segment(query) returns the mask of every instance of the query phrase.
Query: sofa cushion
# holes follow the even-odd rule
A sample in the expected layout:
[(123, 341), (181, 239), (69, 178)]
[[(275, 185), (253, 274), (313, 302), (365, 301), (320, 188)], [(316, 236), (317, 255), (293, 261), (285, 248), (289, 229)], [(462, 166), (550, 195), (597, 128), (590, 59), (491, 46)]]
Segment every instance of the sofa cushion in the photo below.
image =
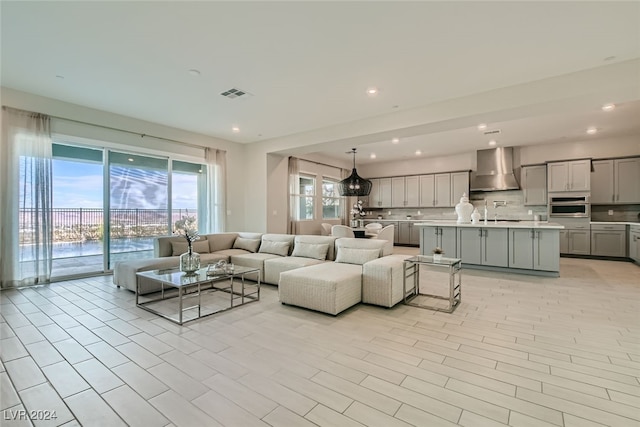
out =
[[(171, 242), (173, 256), (179, 256), (188, 251), (188, 244), (184, 238), (185, 242), (175, 241)], [(192, 247), (193, 251), (200, 254), (203, 253), (209, 253), (210, 251), (209, 242), (206, 240), (200, 240), (192, 242)]]
[(320, 260), (325, 260), (329, 249), (329, 244), (316, 244), (312, 243), (296, 242), (291, 256), (296, 257), (310, 258)]
[(261, 245), (266, 243), (267, 241), (272, 242), (285, 242), (289, 244), (288, 252), (284, 255), (290, 255), (293, 249), (294, 239), (295, 235), (285, 234), (264, 234), (261, 238), (262, 242)]
[(257, 251), (261, 241), (260, 239), (252, 239), (237, 237), (234, 242), (233, 249), (243, 249), (253, 253)]
[(277, 285), (279, 284), (280, 273), (308, 266), (327, 262), (317, 259), (292, 256), (287, 257), (277, 257), (264, 260), (264, 274), (263, 281), (270, 284)]
[(338, 252), (336, 258), (336, 263), (341, 263), (362, 265), (370, 261), (377, 259), (379, 256), (380, 251), (377, 249), (366, 249), (354, 248), (342, 247), (338, 248)]
[(263, 239), (260, 246), (258, 253), (265, 253), (283, 256), (288, 256), (290, 244), (288, 242), (267, 240)]
[(325, 259), (331, 261), (335, 260), (335, 244), (337, 237), (333, 236), (304, 235), (296, 235), (294, 241), (294, 251), (296, 246), (300, 243), (311, 244), (328, 244), (328, 250)]
[(210, 248), (209, 252), (213, 253), (219, 251), (233, 248), (234, 243), (237, 237), (238, 237), (238, 233), (221, 233), (217, 234), (212, 234), (206, 235)]

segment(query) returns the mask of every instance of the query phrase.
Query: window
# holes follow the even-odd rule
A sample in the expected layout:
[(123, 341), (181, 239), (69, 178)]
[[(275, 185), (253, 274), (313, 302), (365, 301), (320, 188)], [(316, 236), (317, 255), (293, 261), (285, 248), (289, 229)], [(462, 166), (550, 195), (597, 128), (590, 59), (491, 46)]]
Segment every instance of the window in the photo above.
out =
[[(206, 199), (207, 165), (139, 154), (120, 152), (99, 147), (81, 147), (57, 141), (53, 145), (52, 180), (52, 228), (53, 236), (52, 277), (105, 272), (112, 268), (116, 261), (152, 257), (154, 237), (171, 233), (176, 220), (187, 214), (196, 218), (208, 216)], [(33, 247), (27, 224), (20, 223), (20, 250), (24, 253)], [(21, 210), (21, 216), (25, 218), (29, 205)]]
[(300, 175), (298, 189), (299, 193), (298, 218), (299, 220), (310, 219), (314, 219), (315, 195), (315, 178), (311, 176)]
[(341, 198), (338, 191), (338, 182), (325, 177), (322, 183), (322, 219), (335, 219), (340, 218), (340, 202)]

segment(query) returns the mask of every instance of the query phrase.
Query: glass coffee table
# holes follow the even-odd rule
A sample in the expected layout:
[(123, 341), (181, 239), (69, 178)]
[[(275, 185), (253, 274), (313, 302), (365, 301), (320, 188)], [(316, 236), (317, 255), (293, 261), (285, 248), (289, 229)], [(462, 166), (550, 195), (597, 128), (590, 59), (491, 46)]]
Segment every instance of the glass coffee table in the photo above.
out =
[[(234, 271), (220, 272), (213, 275), (207, 272), (207, 268), (203, 268), (192, 274), (188, 274), (176, 269), (155, 270), (138, 272), (137, 276), (156, 282), (160, 285), (161, 290), (147, 297), (139, 293), (139, 280), (136, 295), (136, 306), (150, 312), (181, 325), (187, 322), (208, 316), (255, 301), (260, 300), (260, 290), (261, 270), (257, 268), (235, 266)], [(256, 281), (251, 283), (246, 283), (244, 278), (248, 275), (255, 277)]]

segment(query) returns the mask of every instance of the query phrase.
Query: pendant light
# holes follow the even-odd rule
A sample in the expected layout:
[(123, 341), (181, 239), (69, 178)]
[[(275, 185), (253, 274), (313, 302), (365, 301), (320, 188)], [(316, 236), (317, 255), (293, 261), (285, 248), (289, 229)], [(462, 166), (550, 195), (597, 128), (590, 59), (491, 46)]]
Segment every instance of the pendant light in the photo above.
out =
[(355, 161), (356, 147), (346, 154), (353, 154), (353, 167), (351, 175), (347, 178), (339, 182), (339, 192), (341, 196), (369, 196), (372, 186), (372, 182), (359, 176), (358, 176), (355, 165)]

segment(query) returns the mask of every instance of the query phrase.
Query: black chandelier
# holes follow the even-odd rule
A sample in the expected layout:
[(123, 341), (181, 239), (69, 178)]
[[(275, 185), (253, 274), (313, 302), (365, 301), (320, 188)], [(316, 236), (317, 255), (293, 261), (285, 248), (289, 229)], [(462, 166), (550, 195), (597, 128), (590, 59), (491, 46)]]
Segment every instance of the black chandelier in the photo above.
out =
[(354, 164), (351, 175), (347, 178), (339, 182), (339, 192), (341, 196), (369, 196), (372, 186), (372, 181), (359, 177), (355, 167), (355, 159), (356, 149), (353, 147), (349, 153), (353, 154), (353, 164)]

